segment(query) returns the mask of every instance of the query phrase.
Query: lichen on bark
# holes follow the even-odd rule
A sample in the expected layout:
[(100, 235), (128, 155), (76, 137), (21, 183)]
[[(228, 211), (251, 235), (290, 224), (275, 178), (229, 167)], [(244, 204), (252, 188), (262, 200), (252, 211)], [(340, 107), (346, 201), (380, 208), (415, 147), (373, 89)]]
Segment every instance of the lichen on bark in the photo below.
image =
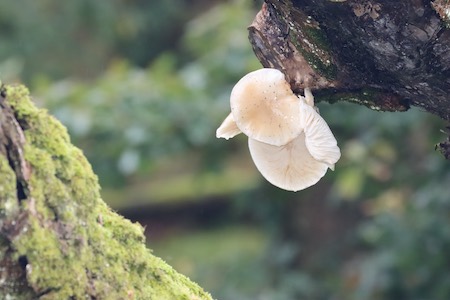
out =
[(212, 299), (209, 294), (154, 255), (146, 247), (142, 227), (127, 220), (111, 210), (100, 197), (98, 180), (82, 152), (71, 144), (66, 129), (43, 109), (37, 109), (31, 101), (28, 90), (22, 86), (3, 86), (0, 104), (0, 293), (3, 299), (111, 299)]

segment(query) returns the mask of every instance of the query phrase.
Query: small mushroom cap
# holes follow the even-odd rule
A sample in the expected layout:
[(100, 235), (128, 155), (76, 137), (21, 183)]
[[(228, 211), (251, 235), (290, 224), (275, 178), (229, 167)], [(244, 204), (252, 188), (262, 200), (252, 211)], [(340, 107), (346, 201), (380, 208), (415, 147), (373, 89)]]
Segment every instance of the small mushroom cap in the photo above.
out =
[(233, 119), (233, 117), (231, 113), (230, 113), (222, 123), (218, 129), (216, 131), (216, 137), (219, 138), (224, 138), (228, 140), (229, 139), (235, 136), (240, 133), (241, 133), (241, 131), (237, 126)]
[(249, 149), (253, 160), (257, 168), (260, 172), (269, 182), (278, 187), (290, 191), (299, 191), (311, 186), (318, 182), (325, 174), (328, 168), (327, 164), (317, 160), (312, 157), (307, 148), (305, 142), (305, 134), (302, 132), (299, 136), (284, 146), (275, 146), (260, 142), (256, 140), (249, 138)]
[(234, 87), (231, 93), (230, 100), (232, 114), (238, 128), (250, 138), (258, 141), (277, 146), (286, 144), (299, 135), (302, 130), (300, 119), (299, 100), (293, 93), (283, 73), (275, 69), (264, 68), (250, 73), (244, 76)]
[(300, 111), (301, 119), (300, 123), (302, 128), (304, 128), (306, 147), (311, 155), (313, 157), (317, 160), (326, 163), (333, 171), (335, 163), (339, 160), (341, 155), (339, 147), (337, 146), (337, 142), (333, 134), (325, 120), (317, 113), (315, 109), (306, 103), (304, 99), (300, 98)]

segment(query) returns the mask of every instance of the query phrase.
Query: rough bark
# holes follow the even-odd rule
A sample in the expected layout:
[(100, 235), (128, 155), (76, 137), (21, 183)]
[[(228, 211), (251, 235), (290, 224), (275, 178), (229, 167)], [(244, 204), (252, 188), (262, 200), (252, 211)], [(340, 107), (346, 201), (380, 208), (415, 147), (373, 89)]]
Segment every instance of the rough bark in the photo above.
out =
[[(256, 55), (264, 66), (282, 70), (288, 79), (294, 92), (300, 93), (305, 87), (311, 87), (319, 101), (335, 102), (342, 100), (362, 104), (374, 110), (387, 111), (406, 111), (411, 106), (417, 106), (445, 120), (450, 120), (450, 32), (448, 28), (450, 5), (447, 0), (396, 0), (266, 0), (262, 8), (249, 28), (249, 37)], [(447, 156), (446, 148), (441, 147), (441, 151)]]
[(142, 227), (127, 220), (110, 210), (100, 197), (97, 178), (80, 150), (71, 145), (65, 128), (56, 120), (32, 104), (27, 89), (21, 86), (2, 86), (0, 101), (0, 299), (7, 299), (197, 299), (212, 299), (201, 288), (184, 276), (178, 273), (160, 259), (152, 255), (146, 247)]

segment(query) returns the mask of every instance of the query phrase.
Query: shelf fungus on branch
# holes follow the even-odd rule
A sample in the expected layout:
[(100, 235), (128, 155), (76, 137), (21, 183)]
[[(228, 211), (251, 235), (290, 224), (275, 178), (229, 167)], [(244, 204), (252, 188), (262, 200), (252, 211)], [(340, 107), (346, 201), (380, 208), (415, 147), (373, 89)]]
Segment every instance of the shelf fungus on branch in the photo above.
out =
[(297, 97), (292, 91), (282, 72), (276, 69), (264, 68), (245, 75), (233, 88), (230, 99), (231, 112), (217, 130), (216, 137), (228, 139), (242, 132), (248, 136), (250, 153), (257, 168), (264, 177), (275, 186), (290, 191), (299, 191), (311, 186), (318, 182), (325, 174), (328, 168), (334, 170), (334, 166), (340, 157), (340, 151), (335, 138), (327, 124), (314, 107), (314, 99), (308, 87), (304, 91), (305, 97), (301, 96)]

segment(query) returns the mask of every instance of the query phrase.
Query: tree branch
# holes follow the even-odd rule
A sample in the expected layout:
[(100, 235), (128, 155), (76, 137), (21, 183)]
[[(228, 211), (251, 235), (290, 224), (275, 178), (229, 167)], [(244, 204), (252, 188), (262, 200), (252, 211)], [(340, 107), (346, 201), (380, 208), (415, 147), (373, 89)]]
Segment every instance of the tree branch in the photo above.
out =
[[(264, 67), (276, 68), (284, 72), (294, 92), (299, 93), (307, 86), (313, 90), (317, 100), (330, 102), (347, 101), (360, 104), (379, 111), (406, 111), (412, 106), (417, 106), (445, 120), (450, 120), (450, 33), (449, 25), (450, 17), (450, 3), (446, 0), (425, 1), (405, 0), (266, 0), (262, 8), (249, 28), (249, 38), (256, 55)], [(450, 156), (448, 141), (436, 145), (446, 158)]]
[(267, 0), (263, 7), (249, 28), (249, 36), (256, 55), (265, 67), (273, 67), (284, 71), (294, 91), (299, 92), (306, 87), (319, 90), (316, 94), (318, 99), (332, 102), (343, 100), (360, 103), (372, 109), (386, 111), (405, 111), (411, 105), (420, 107), (446, 120), (450, 120), (450, 46), (450, 33), (445, 24), (433, 8), (430, 2), (405, 0), (394, 1), (386, 0), (347, 0), (337, 1), (323, 0), (283, 1)]

